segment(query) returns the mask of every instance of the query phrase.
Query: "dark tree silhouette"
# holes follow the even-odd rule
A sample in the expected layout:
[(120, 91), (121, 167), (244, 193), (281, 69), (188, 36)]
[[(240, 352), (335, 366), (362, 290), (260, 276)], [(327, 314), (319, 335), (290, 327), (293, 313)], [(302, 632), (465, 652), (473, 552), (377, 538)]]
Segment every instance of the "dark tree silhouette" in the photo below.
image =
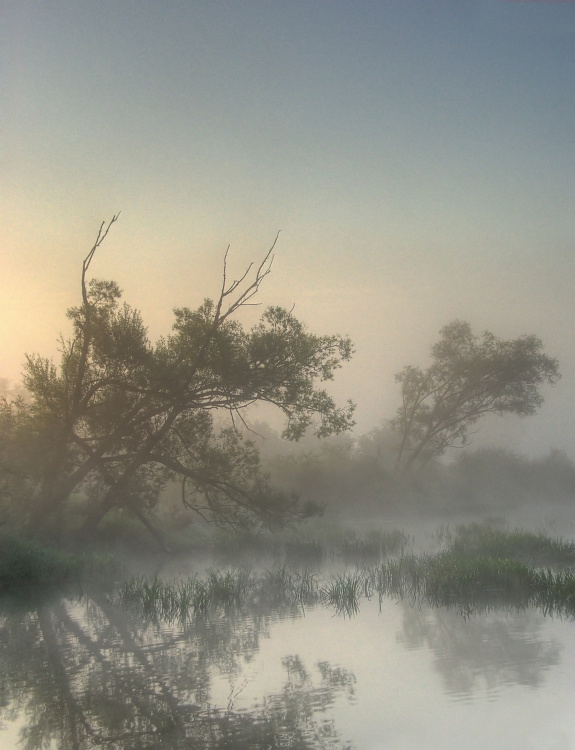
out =
[[(19, 500), (37, 527), (56, 517), (74, 493), (82, 492), (90, 501), (81, 532), (90, 533), (112, 507), (130, 510), (158, 537), (147, 514), (168, 481), (180, 480), (183, 503), (210, 521), (235, 527), (250, 523), (281, 524), (298, 512), (293, 496), (273, 490), (260, 468), (258, 454), (252, 442), (243, 440), (236, 425), (246, 407), (258, 401), (275, 405), (287, 418), (284, 436), (297, 440), (316, 419), (318, 437), (346, 430), (352, 425), (353, 404), (338, 408), (326, 391), (316, 387), (316, 382), (333, 379), (334, 371), (353, 354), (350, 340), (340, 336), (314, 336), (287, 309), (268, 307), (254, 327), (246, 331), (233, 315), (252, 303), (271, 267), (276, 239), (258, 267), (251, 265), (238, 280), (229, 281), (225, 254), (221, 290), (216, 301), (206, 299), (198, 309), (176, 308), (172, 334), (152, 345), (139, 312), (120, 302), (121, 294), (116, 282), (87, 278), (94, 257), (117, 217), (106, 226), (102, 224), (96, 241), (82, 264), (80, 305), (67, 311), (73, 326), (72, 338), (60, 340), (60, 364), (36, 355), (28, 356), (23, 379), (32, 401), (4, 402), (0, 423), (0, 472), (8, 490), (16, 484), (7, 475), (16, 472), (19, 487), (27, 490)], [(214, 414), (224, 412), (231, 417), (228, 428), (217, 431), (214, 425)], [(15, 462), (11, 445), (26, 446)]]

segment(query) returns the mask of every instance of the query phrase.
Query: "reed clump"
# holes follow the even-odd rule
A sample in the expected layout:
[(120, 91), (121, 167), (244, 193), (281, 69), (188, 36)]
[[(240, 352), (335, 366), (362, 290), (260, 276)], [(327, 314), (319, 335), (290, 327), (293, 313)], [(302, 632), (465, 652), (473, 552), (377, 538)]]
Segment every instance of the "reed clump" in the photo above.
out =
[(206, 577), (201, 579), (196, 576), (183, 580), (164, 580), (156, 577), (150, 582), (145, 576), (133, 577), (115, 590), (115, 598), (123, 604), (136, 607), (145, 617), (174, 621), (184, 621), (191, 616), (203, 614), (210, 609), (240, 607), (250, 603), (265, 602), (272, 606), (283, 604), (305, 605), (314, 604), (319, 600), (318, 579), (307, 570), (299, 571), (281, 567), (273, 570), (267, 570), (258, 575), (243, 569), (209, 570)]
[(359, 610), (359, 603), (360, 599), (366, 592), (366, 576), (358, 570), (353, 572), (346, 572), (333, 578), (321, 588), (320, 592), (321, 600), (325, 603), (333, 607), (337, 613), (346, 616), (351, 616), (356, 614)]
[(458, 527), (455, 533), (443, 531), (444, 549), (436, 554), (417, 555), (405, 553), (402, 532), (394, 537), (393, 543), (402, 553), (381, 558), (383, 544), (391, 538), (379, 536), (360, 538), (349, 534), (338, 541), (340, 551), (347, 548), (352, 554), (380, 555), (379, 565), (370, 565), (365, 562), (359, 567), (339, 573), (320, 585), (317, 576), (309, 570), (280, 565), (255, 573), (245, 569), (209, 570), (204, 578), (193, 577), (183, 581), (148, 580), (144, 577), (130, 579), (117, 590), (118, 598), (126, 603), (136, 604), (146, 616), (183, 619), (215, 607), (227, 608), (255, 604), (271, 607), (285, 605), (307, 606), (320, 603), (345, 616), (356, 614), (362, 599), (375, 595), (417, 601), (432, 606), (456, 606), (467, 614), (493, 607), (537, 607), (546, 613), (575, 618), (575, 573), (572, 569), (535, 566), (513, 556), (526, 549), (559, 555), (563, 561), (569, 558), (571, 543), (516, 531), (508, 535), (485, 526)]
[(426, 555), (418, 557), (411, 555), (396, 560), (383, 562), (379, 567), (369, 573), (369, 584), (381, 597), (395, 596), (404, 599), (415, 599), (432, 606), (463, 606), (468, 612), (498, 605), (521, 607), (533, 606), (542, 609), (546, 614), (554, 613), (562, 616), (575, 617), (575, 574), (568, 570), (537, 569), (513, 559), (461, 556), (446, 551), (435, 555)]
[(509, 558), (517, 559), (534, 565), (549, 564), (575, 564), (575, 542), (548, 536), (542, 532), (530, 532), (517, 529), (510, 531), (494, 528), (488, 524), (473, 524), (457, 526), (453, 533), (448, 529), (443, 532), (448, 551), (455, 555), (476, 557)]
[(319, 597), (318, 578), (308, 569), (298, 570), (283, 566), (270, 570), (265, 570), (259, 582), (258, 593), (260, 600), (269, 603), (295, 604), (299, 606), (309, 606), (317, 603)]

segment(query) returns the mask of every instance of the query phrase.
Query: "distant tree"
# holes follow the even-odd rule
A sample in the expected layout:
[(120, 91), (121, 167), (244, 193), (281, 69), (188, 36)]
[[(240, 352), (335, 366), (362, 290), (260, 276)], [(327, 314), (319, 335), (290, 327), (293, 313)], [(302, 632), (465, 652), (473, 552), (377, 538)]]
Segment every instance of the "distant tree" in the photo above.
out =
[(543, 401), (539, 388), (542, 383), (555, 384), (559, 378), (558, 362), (543, 353), (541, 340), (530, 334), (511, 340), (503, 340), (486, 331), (481, 337), (473, 335), (469, 323), (457, 320), (440, 330), (440, 339), (431, 349), (433, 362), (427, 370), (409, 365), (396, 375), (396, 382), (401, 384), (402, 402), (391, 425), (400, 435), (396, 469), (407, 469), (442, 455), (449, 447), (462, 447), (468, 443), (470, 429), (482, 416), (489, 414), (526, 416), (534, 414)]
[[(155, 534), (146, 511), (154, 507), (167, 481), (180, 481), (182, 502), (208, 520), (234, 527), (249, 523), (279, 524), (297, 512), (293, 498), (274, 490), (261, 470), (257, 451), (251, 441), (242, 439), (235, 420), (243, 421), (242, 410), (259, 400), (278, 406), (287, 419), (284, 436), (297, 440), (314, 420), (320, 437), (348, 429), (352, 424), (353, 404), (338, 408), (325, 390), (316, 388), (315, 382), (331, 380), (336, 369), (353, 354), (350, 340), (340, 336), (314, 336), (288, 310), (270, 306), (248, 332), (232, 317), (245, 305), (250, 305), (271, 268), (275, 241), (258, 268), (251, 265), (239, 279), (229, 282), (225, 255), (221, 290), (216, 301), (206, 299), (198, 309), (176, 308), (172, 334), (151, 345), (139, 312), (120, 302), (121, 292), (115, 282), (86, 278), (93, 258), (117, 216), (106, 225), (102, 224), (95, 243), (83, 262), (81, 277), (81, 303), (67, 312), (73, 326), (73, 337), (60, 340), (60, 364), (36, 355), (27, 357), (23, 381), (31, 396), (30, 404), (4, 402), (0, 445), (6, 445), (0, 476), (11, 472), (10, 448), (26, 435), (34, 461), (20, 460), (19, 470), (34, 491), (25, 498), (32, 521), (41, 526), (67, 504), (73, 493), (81, 492), (88, 497), (89, 509), (81, 531), (90, 532), (113, 507), (131, 511)], [(232, 417), (228, 427), (218, 431), (214, 425), (214, 414), (224, 412)]]

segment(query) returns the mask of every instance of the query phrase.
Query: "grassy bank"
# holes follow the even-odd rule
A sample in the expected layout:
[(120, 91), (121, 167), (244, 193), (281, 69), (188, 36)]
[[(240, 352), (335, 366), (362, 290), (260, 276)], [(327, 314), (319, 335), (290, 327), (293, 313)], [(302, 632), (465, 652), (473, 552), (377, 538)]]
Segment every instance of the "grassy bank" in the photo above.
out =
[[(372, 531), (362, 535), (350, 530), (319, 525), (273, 534), (226, 534), (219, 532), (204, 536), (198, 553), (210, 553), (212, 559), (226, 567), (210, 569), (205, 576), (171, 581), (139, 575), (128, 580), (114, 591), (118, 600), (137, 608), (148, 617), (187, 619), (215, 607), (299, 605), (323, 604), (346, 616), (357, 612), (362, 598), (393, 597), (438, 606), (457, 607), (465, 613), (492, 607), (539, 607), (542, 611), (575, 618), (575, 543), (537, 533), (505, 530), (487, 525), (472, 524), (451, 529), (443, 527), (435, 536), (441, 550), (434, 554), (413, 555), (407, 552), (409, 538), (402, 530)], [(74, 555), (16, 538), (0, 537), (0, 591), (36, 585), (54, 585), (90, 579), (108, 583), (118, 579), (119, 566), (111, 556), (96, 554)], [(325, 563), (327, 571), (333, 563), (344, 573), (321, 578), (318, 572)]]
[[(299, 550), (300, 568), (291, 568), (288, 563), (258, 572), (242, 569), (211, 570), (205, 578), (196, 577), (180, 581), (148, 580), (144, 577), (133, 578), (117, 590), (116, 595), (124, 604), (136, 607), (148, 617), (185, 619), (214, 608), (255, 604), (272, 606), (282, 603), (302, 605), (321, 604), (333, 608), (337, 613), (349, 616), (358, 613), (362, 599), (391, 597), (433, 606), (457, 607), (465, 615), (496, 607), (535, 607), (548, 614), (575, 618), (575, 572), (564, 566), (575, 561), (575, 549), (573, 543), (521, 531), (506, 532), (477, 524), (440, 531), (444, 549), (435, 554), (407, 555), (399, 536), (380, 537), (378, 550), (373, 533), (365, 538), (344, 536), (330, 542), (310, 538), (302, 540)], [(327, 550), (336, 551), (345, 561), (349, 552), (356, 560), (355, 569), (346, 570), (322, 582), (318, 575), (300, 567), (311, 558), (322, 560)], [(396, 539), (395, 555), (382, 556), (382, 539)], [(366, 550), (381, 556), (377, 565), (369, 565)], [(284, 560), (288, 557), (289, 547), (283, 546)], [(358, 554), (365, 559), (357, 563)]]
[(89, 580), (112, 583), (119, 576), (121, 568), (116, 560), (109, 556), (95, 554), (73, 555), (52, 547), (46, 547), (32, 541), (13, 537), (0, 537), (0, 592), (36, 586), (57, 586), (69, 583)]
[(456, 556), (469, 557), (511, 558), (531, 564), (560, 564), (571, 565), (575, 564), (575, 542), (550, 537), (542, 532), (535, 533), (519, 530), (508, 531), (483, 524), (473, 523), (456, 527), (453, 531), (448, 528), (442, 530), (440, 537), (446, 545), (447, 551)]

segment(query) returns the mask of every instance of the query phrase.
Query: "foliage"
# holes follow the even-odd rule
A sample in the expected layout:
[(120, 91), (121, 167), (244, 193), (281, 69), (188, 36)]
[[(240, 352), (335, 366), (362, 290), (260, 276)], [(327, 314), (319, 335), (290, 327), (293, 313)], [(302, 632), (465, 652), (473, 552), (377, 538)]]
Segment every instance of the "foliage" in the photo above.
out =
[(447, 551), (434, 556), (426, 555), (418, 557), (410, 555), (394, 560), (383, 562), (378, 568), (367, 571), (366, 588), (377, 592), (380, 597), (397, 596), (414, 601), (423, 601), (431, 606), (456, 606), (464, 616), (498, 606), (522, 608), (532, 606), (541, 609), (544, 613), (573, 618), (575, 614), (575, 574), (569, 570), (536, 569), (514, 559), (455, 555)]
[[(208, 571), (204, 578), (193, 577), (185, 580), (171, 581), (154, 578), (151, 582), (144, 576), (130, 579), (116, 589), (116, 597), (121, 603), (133, 606), (146, 618), (152, 620), (184, 621), (193, 616), (203, 615), (209, 610), (240, 608), (252, 604), (276, 606), (280, 603), (302, 606), (324, 604), (342, 616), (353, 616), (359, 612), (361, 599), (377, 595), (381, 599), (390, 596), (423, 603), (435, 607), (457, 607), (465, 616), (494, 607), (537, 607), (547, 614), (575, 617), (575, 573), (571, 570), (538, 567), (543, 559), (549, 567), (572, 559), (573, 543), (520, 531), (491, 533), (487, 526), (458, 527), (455, 533), (442, 530), (446, 548), (435, 554), (405, 554), (403, 545), (398, 555), (381, 560), (377, 566), (362, 565), (333, 574), (323, 582), (307, 568), (299, 570), (285, 565), (257, 572), (237, 568)], [(525, 561), (525, 544), (541, 551), (541, 559)]]
[(57, 586), (68, 583), (72, 584), (87, 583), (110, 586), (124, 575), (123, 567), (116, 557), (92, 552), (77, 555), (67, 554), (56, 548), (44, 546), (29, 540), (11, 536), (0, 536), (0, 590), (20, 591), (31, 586)]
[(463, 447), (468, 443), (470, 428), (485, 414), (528, 416), (534, 414), (543, 401), (539, 388), (542, 383), (554, 384), (559, 379), (558, 362), (543, 353), (541, 340), (531, 334), (512, 340), (502, 340), (487, 331), (480, 337), (474, 335), (468, 323), (457, 320), (441, 329), (441, 339), (431, 348), (433, 363), (425, 370), (409, 365), (396, 375), (396, 381), (401, 385), (402, 403), (391, 425), (401, 436), (396, 467), (410, 468), (417, 462), (424, 463), (443, 454), (448, 447)]
[(468, 556), (507, 557), (538, 564), (575, 564), (575, 542), (552, 538), (542, 532), (535, 533), (520, 530), (508, 531), (497, 529), (485, 524), (473, 524), (458, 526), (453, 534), (448, 530), (443, 534), (448, 542), (447, 548), (450, 554), (461, 556)]
[[(225, 257), (220, 296), (214, 301), (207, 299), (198, 309), (176, 308), (172, 333), (152, 345), (139, 312), (121, 301), (121, 292), (115, 282), (86, 278), (95, 254), (117, 216), (105, 228), (103, 223), (95, 243), (82, 264), (81, 303), (67, 311), (74, 331), (70, 339), (60, 339), (60, 363), (36, 355), (28, 356), (23, 380), (32, 400), (4, 401), (0, 415), (0, 472), (5, 494), (37, 527), (56, 517), (59, 509), (66, 506), (75, 492), (87, 498), (89, 512), (80, 531), (89, 533), (112, 508), (122, 508), (134, 513), (159, 540), (148, 515), (168, 481), (180, 481), (182, 503), (209, 521), (238, 528), (255, 523), (272, 526), (300, 514), (294, 496), (274, 490), (262, 469), (254, 443), (241, 437), (236, 421), (243, 422), (242, 411), (255, 402), (268, 402), (282, 411), (286, 418), (285, 437), (297, 440), (314, 420), (320, 437), (348, 429), (352, 423), (353, 404), (339, 409), (325, 390), (316, 387), (317, 382), (331, 380), (337, 368), (352, 356), (352, 345), (347, 337), (311, 335), (290, 312), (278, 307), (268, 307), (252, 330), (245, 330), (233, 315), (251, 303), (265, 277), (270, 273), (275, 242), (258, 267), (249, 267), (240, 279), (229, 282)], [(230, 426), (218, 431), (214, 414), (229, 414)]]
[(55, 549), (41, 547), (28, 541), (24, 541), (14, 538), (0, 538), (0, 589), (12, 588), (33, 585), (57, 584), (78, 576), (81, 568), (82, 562), (79, 558), (67, 556)]

